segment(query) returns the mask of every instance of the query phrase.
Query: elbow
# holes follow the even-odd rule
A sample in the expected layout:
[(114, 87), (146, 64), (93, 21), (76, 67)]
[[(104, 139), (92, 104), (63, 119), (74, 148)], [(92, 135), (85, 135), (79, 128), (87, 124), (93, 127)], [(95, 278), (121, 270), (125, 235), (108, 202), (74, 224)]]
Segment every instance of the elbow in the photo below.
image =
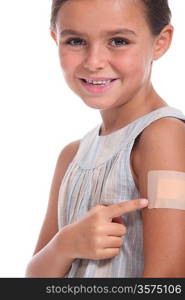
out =
[(28, 264), (25, 271), (25, 277), (33, 277), (31, 275), (30, 264)]
[(35, 262), (35, 258), (33, 255), (33, 257), (29, 262), (26, 267), (25, 272), (25, 277), (29, 278), (33, 278), (42, 277), (38, 275), (40, 275), (39, 269), (36, 263)]
[(33, 274), (32, 261), (30, 261), (26, 267), (25, 272), (25, 277), (30, 278), (35, 277)]

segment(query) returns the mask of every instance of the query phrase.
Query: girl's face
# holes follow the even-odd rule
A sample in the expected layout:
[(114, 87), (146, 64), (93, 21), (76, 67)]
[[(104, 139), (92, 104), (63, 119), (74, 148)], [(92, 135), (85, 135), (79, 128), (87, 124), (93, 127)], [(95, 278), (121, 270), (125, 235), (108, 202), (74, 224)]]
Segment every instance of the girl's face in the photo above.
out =
[[(123, 104), (133, 99), (140, 91), (148, 86), (150, 81), (151, 63), (154, 58), (154, 38), (146, 21), (143, 8), (141, 2), (137, 0), (70, 0), (63, 4), (58, 13), (56, 28), (56, 39), (59, 49), (60, 62), (66, 81), (71, 89), (82, 98), (85, 103), (90, 107), (102, 110), (112, 108)], [(87, 83), (84, 79), (88, 80), (101, 81), (98, 86)]]

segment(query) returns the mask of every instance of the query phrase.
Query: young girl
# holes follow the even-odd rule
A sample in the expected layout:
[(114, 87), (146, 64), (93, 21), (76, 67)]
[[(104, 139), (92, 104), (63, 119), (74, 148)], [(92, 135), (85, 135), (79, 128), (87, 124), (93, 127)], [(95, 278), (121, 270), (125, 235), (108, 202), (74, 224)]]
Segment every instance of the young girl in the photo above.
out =
[(99, 110), (102, 118), (102, 123), (87, 133), (82, 139), (69, 144), (60, 152), (53, 179), (47, 212), (33, 256), (27, 267), (26, 276), (31, 277), (181, 277), (185, 275), (185, 237), (184, 233), (185, 211), (178, 209), (149, 209), (139, 198), (147, 198), (147, 178), (149, 170), (174, 170), (185, 173), (185, 117), (181, 111), (168, 105), (156, 92), (151, 82), (152, 64), (168, 51), (172, 38), (174, 28), (170, 24), (171, 15), (167, 0), (53, 0), (51, 22), (51, 35), (58, 47), (61, 66), (68, 85), (88, 106)]

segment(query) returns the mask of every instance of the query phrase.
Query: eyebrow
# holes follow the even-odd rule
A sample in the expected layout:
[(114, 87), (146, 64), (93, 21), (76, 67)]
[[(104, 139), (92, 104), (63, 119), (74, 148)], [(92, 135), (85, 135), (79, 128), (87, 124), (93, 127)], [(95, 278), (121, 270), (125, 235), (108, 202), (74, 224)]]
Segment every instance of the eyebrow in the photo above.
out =
[[(136, 36), (136, 33), (133, 31), (129, 29), (125, 28), (121, 28), (116, 30), (110, 31), (106, 31), (102, 32), (102, 35), (108, 36), (112, 35), (121, 34), (128, 35), (132, 35)], [(79, 32), (74, 30), (68, 29), (63, 30), (60, 34), (61, 38), (63, 36), (74, 35), (79, 36), (83, 36), (87, 35), (87, 34), (83, 32)]]

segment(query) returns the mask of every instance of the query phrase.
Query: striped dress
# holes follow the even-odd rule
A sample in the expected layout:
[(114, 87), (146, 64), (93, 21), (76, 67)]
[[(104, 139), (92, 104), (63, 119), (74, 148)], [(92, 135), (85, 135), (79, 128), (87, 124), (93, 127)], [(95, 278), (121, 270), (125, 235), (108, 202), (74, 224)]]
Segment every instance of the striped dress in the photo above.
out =
[[(81, 139), (80, 146), (72, 161), (69, 165), (61, 184), (59, 192), (58, 205), (58, 223), (59, 229), (68, 224), (74, 223), (82, 217), (93, 207), (97, 205), (108, 205), (134, 199), (140, 198), (140, 193), (136, 186), (131, 172), (130, 161), (130, 157), (134, 142), (138, 135), (148, 126), (156, 120), (166, 117), (172, 117), (180, 119), (185, 122), (185, 115), (179, 110), (170, 106), (164, 106), (149, 113), (131, 122), (127, 125), (105, 136), (99, 136), (101, 123), (90, 131)], [(103, 277), (107, 278), (128, 277), (141, 277), (143, 270), (144, 263), (143, 254), (143, 236), (142, 219), (140, 210), (135, 210), (137, 211), (125, 214), (122, 218), (127, 228), (127, 233), (124, 237), (124, 242), (122, 246), (119, 255), (109, 259), (96, 260), (82, 259), (75, 259), (69, 271), (66, 275), (65, 278), (82, 277)]]

